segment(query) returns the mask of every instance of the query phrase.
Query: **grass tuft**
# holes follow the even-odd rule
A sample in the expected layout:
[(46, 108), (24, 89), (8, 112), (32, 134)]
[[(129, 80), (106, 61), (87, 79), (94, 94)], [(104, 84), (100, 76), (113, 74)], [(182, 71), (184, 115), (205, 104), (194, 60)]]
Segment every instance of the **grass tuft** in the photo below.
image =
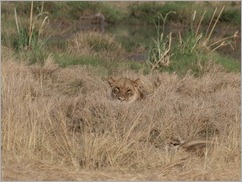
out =
[[(145, 76), (143, 74), (126, 70), (120, 70), (114, 77), (124, 76), (132, 79), (141, 78), (145, 87), (149, 86), (151, 92), (146, 99), (130, 105), (115, 102), (111, 100), (108, 94), (110, 90), (108, 83), (100, 75), (96, 70), (88, 66), (80, 66), (61, 68), (53, 62), (53, 58), (49, 57), (44, 66), (37, 65), (27, 66), (9, 59), (2, 62), (2, 102), (3, 106), (2, 119), (2, 148), (3, 180), (91, 180), (101, 179), (106, 180), (110, 179), (165, 180), (175, 179), (180, 180), (238, 180), (240, 176), (240, 80), (239, 74), (225, 72), (221, 70), (206, 72), (203, 76), (196, 78), (188, 73), (182, 78), (175, 74), (159, 73), (150, 73)], [(218, 144), (211, 153), (202, 158), (181, 150), (175, 153), (171, 153), (167, 145), (173, 137), (179, 137), (184, 140), (201, 139), (215, 140)], [(166, 175), (160, 175), (162, 170)], [(177, 175), (174, 176), (174, 169)]]

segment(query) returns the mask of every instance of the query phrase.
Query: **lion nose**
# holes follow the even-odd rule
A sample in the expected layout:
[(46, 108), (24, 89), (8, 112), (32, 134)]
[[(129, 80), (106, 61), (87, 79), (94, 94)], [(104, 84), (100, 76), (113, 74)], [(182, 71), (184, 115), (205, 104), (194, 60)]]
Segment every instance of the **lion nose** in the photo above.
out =
[(125, 98), (123, 97), (118, 97), (118, 98), (121, 102), (125, 100)]

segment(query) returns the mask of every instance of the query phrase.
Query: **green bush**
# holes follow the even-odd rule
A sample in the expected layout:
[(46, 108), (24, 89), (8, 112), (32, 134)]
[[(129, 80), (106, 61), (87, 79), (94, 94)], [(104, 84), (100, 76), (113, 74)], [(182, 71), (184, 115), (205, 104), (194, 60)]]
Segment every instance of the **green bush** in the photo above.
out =
[(225, 8), (225, 10), (222, 15), (221, 14), (220, 21), (223, 22), (234, 23), (240, 25), (241, 23), (241, 12), (240, 10), (228, 9), (226, 10)]
[(28, 30), (25, 28), (21, 28), (18, 34), (16, 35), (15, 36), (13, 40), (13, 48), (17, 51), (23, 50), (25, 47), (26, 49), (29, 43), (29, 39)]

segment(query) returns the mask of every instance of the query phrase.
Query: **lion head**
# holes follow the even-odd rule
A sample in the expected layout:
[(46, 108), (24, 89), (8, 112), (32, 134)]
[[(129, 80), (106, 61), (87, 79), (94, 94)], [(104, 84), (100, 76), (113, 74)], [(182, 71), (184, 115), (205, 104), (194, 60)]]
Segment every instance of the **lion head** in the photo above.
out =
[(111, 77), (107, 79), (107, 80), (111, 88), (111, 95), (113, 99), (116, 99), (122, 102), (124, 101), (130, 103), (143, 98), (143, 95), (141, 91), (140, 92), (141, 82), (139, 78), (135, 80), (131, 80), (127, 78), (120, 78), (116, 80)]

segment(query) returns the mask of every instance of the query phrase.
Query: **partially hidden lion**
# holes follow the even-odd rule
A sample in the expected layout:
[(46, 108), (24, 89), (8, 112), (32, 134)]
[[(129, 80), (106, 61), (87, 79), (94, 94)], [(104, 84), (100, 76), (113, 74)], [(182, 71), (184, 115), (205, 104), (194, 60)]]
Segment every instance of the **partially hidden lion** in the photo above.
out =
[(120, 78), (116, 80), (111, 77), (110, 76), (107, 80), (111, 88), (111, 97), (114, 99), (116, 99), (122, 102), (132, 103), (133, 102), (144, 98), (144, 95), (141, 90), (142, 86), (140, 79), (133, 80), (126, 78)]

